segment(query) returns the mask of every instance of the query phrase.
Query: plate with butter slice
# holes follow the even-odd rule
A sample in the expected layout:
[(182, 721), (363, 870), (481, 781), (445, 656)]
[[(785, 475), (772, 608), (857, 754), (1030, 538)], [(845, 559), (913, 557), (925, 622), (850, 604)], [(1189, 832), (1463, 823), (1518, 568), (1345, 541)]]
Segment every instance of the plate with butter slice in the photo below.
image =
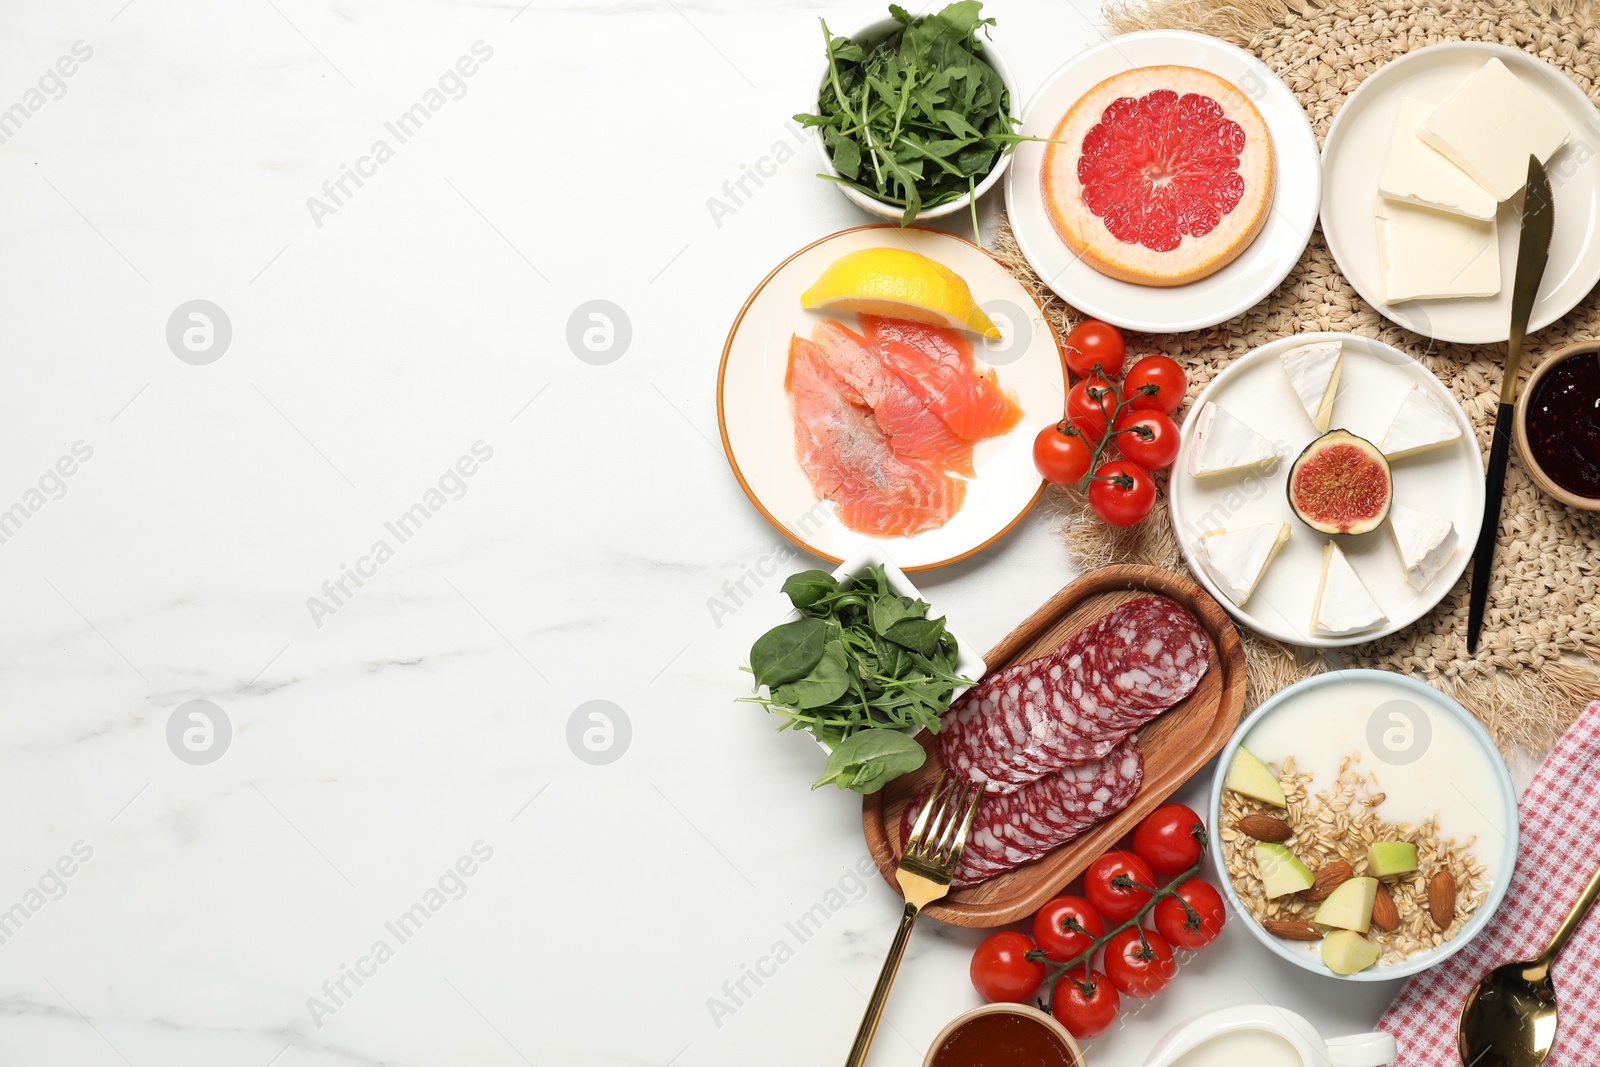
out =
[(1533, 153), (1544, 162), (1554, 190), (1556, 223), (1548, 267), (1531, 315), (1530, 333), (1569, 312), (1600, 280), (1600, 111), (1559, 69), (1515, 48), (1476, 42), (1449, 42), (1421, 48), (1382, 66), (1353, 92), (1329, 128), (1324, 144), (1321, 224), (1333, 259), (1361, 296), (1387, 318), (1423, 336), (1459, 343), (1492, 343), (1507, 340), (1526, 160)]
[[(1443, 383), (1409, 354), (1375, 339), (1324, 331), (1271, 341), (1235, 360), (1209, 383), (1190, 409), (1171, 476), (1168, 501), (1175, 534), (1191, 572), (1239, 622), (1263, 634), (1304, 647), (1339, 647), (1367, 642), (1407, 627), (1435, 607), (1462, 577), (1480, 528), (1484, 505), (1483, 464), (1468, 417)], [(1374, 487), (1385, 494), (1345, 532), (1332, 532), (1330, 513), (1317, 513), (1318, 501), (1339, 510)]]

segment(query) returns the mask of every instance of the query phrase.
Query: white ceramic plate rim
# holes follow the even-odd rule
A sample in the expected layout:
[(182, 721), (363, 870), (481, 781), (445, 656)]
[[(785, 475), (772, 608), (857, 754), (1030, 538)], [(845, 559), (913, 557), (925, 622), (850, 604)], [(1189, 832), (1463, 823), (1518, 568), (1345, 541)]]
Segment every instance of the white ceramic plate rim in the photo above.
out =
[[(1218, 303), (1215, 311), (1189, 316), (1158, 315), (1162, 293), (1186, 290), (1186, 285), (1171, 290), (1128, 283), (1097, 275), (1118, 298), (1109, 301), (1079, 292), (1055, 281), (1067, 264), (1077, 261), (1047, 221), (1036, 234), (1017, 209), (1018, 196), (1038, 197), (1039, 164), (1028, 151), (1013, 165), (1006, 181), (1006, 206), (1020, 250), (1038, 275), (1067, 303), (1084, 313), (1132, 331), (1151, 333), (1185, 332), (1217, 325), (1248, 311), (1278, 287), (1299, 260), (1311, 238), (1321, 200), (1321, 165), (1314, 133), (1294, 93), (1254, 55), (1204, 34), (1173, 30), (1151, 30), (1125, 34), (1079, 52), (1052, 73), (1030, 99), (1023, 113), (1023, 129), (1027, 129), (1039, 104), (1082, 64), (1109, 51), (1137, 53), (1149, 46), (1182, 42), (1201, 46), (1255, 71), (1263, 82), (1265, 95), (1276, 98), (1270, 109), (1262, 99), (1256, 102), (1272, 134), (1276, 175), (1271, 212), (1304, 237), (1291, 242), (1269, 234), (1275, 221), (1272, 217), (1235, 264), (1250, 256), (1257, 242), (1268, 249), (1276, 264), (1258, 284)], [(1283, 182), (1285, 151), (1303, 155), (1310, 185), (1297, 174), (1295, 182)], [(1290, 195), (1305, 204), (1293, 219), (1286, 212)], [(1190, 285), (1199, 285), (1225, 278), (1231, 266)], [(1128, 61), (1127, 70), (1161, 61)], [(1059, 115), (1051, 116), (1051, 128)]]
[(1332, 684), (1362, 680), (1396, 687), (1427, 698), (1461, 722), (1488, 757), (1494, 771), (1503, 822), (1507, 832), (1498, 872), (1483, 902), (1458, 934), (1442, 945), (1393, 966), (1370, 968), (1352, 975), (1335, 975), (1317, 962), (1291, 952), (1247, 916), (1228, 873), (1220, 846), (1210, 849), (1210, 860), (1218, 881), (1239, 919), (1255, 938), (1276, 955), (1310, 972), (1341, 981), (1380, 982), (1406, 977), (1432, 967), (1464, 948), (1490, 921), (1508, 889), (1515, 868), (1519, 841), (1519, 818), (1516, 792), (1502, 756), (1482, 724), (1447, 694), (1416, 679), (1386, 671), (1351, 668), (1312, 677), (1281, 690), (1260, 705), (1240, 723), (1221, 752), (1213, 776), (1207, 813), (1214, 834), (1220, 825), (1223, 784), (1232, 756), (1254, 725), (1299, 693)]
[[(1565, 74), (1524, 50), (1487, 42), (1454, 41), (1436, 43), (1407, 53), (1380, 67), (1351, 93), (1330, 125), (1321, 151), (1325, 169), (1331, 171), (1349, 123), (1346, 116), (1358, 115), (1370, 100), (1398, 89), (1394, 79), (1403, 77), (1407, 67), (1419, 63), (1438, 63), (1441, 52), (1478, 53), (1487, 57), (1499, 57), (1521, 72), (1538, 70), (1542, 83), (1577, 106), (1595, 113), (1596, 122), (1600, 124), (1600, 111)], [(1475, 332), (1450, 327), (1452, 300), (1406, 301), (1402, 307), (1427, 307), (1421, 319), (1377, 297), (1347, 266), (1353, 255), (1332, 199), (1339, 193), (1332, 184), (1324, 184), (1319, 215), (1328, 249), (1342, 275), (1365, 301), (1386, 318), (1413, 332), (1451, 343), (1482, 344), (1506, 342), (1509, 331), (1509, 315), (1504, 328)], [(1592, 238), (1583, 249), (1588, 262), (1587, 272), (1579, 272), (1586, 259), (1582, 257), (1570, 269), (1581, 281), (1562, 285), (1556, 292), (1566, 293), (1564, 298), (1549, 292), (1536, 300), (1528, 327), (1530, 333), (1543, 329), (1572, 310), (1600, 281), (1600, 241)], [(1374, 171), (1383, 165), (1383, 154), (1369, 151)], [(1502, 295), (1509, 292), (1512, 277), (1502, 270)], [(1559, 264), (1551, 264), (1546, 273), (1546, 282), (1557, 273)], [(1554, 156), (1573, 151), (1572, 139)]]
[[(1169, 511), (1175, 535), (1189, 570), (1236, 621), (1266, 636), (1305, 647), (1336, 648), (1366, 643), (1399, 631), (1434, 609), (1456, 584), (1470, 560), (1480, 524), (1483, 507), (1482, 487), (1484, 472), (1475, 431), (1462, 406), (1432, 372), (1403, 351), (1374, 338), (1340, 332), (1317, 332), (1287, 336), (1264, 344), (1236, 359), (1211, 381), (1191, 405), (1182, 428), (1180, 452), (1173, 465), (1169, 494)], [(1469, 526), (1456, 528), (1460, 545), (1445, 567), (1427, 586), (1435, 595), (1413, 601), (1413, 611), (1393, 619), (1383, 627), (1340, 637), (1316, 637), (1307, 630), (1290, 630), (1270, 624), (1238, 605), (1221, 590), (1197, 556), (1183, 528), (1184, 511), (1178, 482), (1192, 477), (1185, 472), (1197, 414), (1218, 388), (1262, 365), (1273, 366), (1278, 352), (1303, 345), (1335, 340), (1384, 350), (1395, 365), (1409, 367), (1418, 381), (1425, 381), (1436, 397), (1447, 401), (1465, 441), (1474, 443), (1470, 451), (1474, 467), (1470, 481), (1478, 487), (1474, 520)], [(1297, 522), (1286, 510), (1285, 521)]]

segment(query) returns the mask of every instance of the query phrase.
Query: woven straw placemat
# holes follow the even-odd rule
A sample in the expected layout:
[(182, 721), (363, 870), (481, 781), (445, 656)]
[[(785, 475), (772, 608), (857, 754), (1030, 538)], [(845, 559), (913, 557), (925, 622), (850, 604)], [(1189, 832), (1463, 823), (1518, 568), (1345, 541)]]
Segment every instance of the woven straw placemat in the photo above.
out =
[[(1464, 649), (1470, 569), (1434, 611), (1398, 634), (1339, 652), (1343, 664), (1414, 674), (1456, 697), (1490, 729), (1502, 747), (1543, 752), (1600, 688), (1600, 515), (1568, 508), (1539, 491), (1514, 450), (1507, 477), (1498, 551), (1483, 634), (1476, 657)], [(1484, 40), (1522, 48), (1562, 70), (1594, 100), (1600, 100), (1600, 37), (1595, 2), (1419, 3), (1413, 0), (1345, 1), (1291, 5), (1275, 0), (1147, 0), (1108, 9), (1107, 20), (1119, 31), (1160, 28), (1197, 30), (1230, 41), (1258, 55), (1299, 96), (1320, 141), (1348, 94), (1379, 66), (1410, 50), (1447, 40)], [(1228, 362), (1260, 344), (1295, 333), (1330, 330), (1376, 337), (1412, 354), (1446, 383), (1468, 411), (1486, 457), (1497, 405), (1505, 345), (1470, 347), (1434, 342), (1389, 323), (1362, 300), (1339, 272), (1318, 228), (1299, 263), (1275, 292), (1248, 313), (1220, 326), (1188, 334), (1129, 338), (1130, 354), (1161, 350), (1181, 362), (1190, 377), (1190, 399)], [(1182, 570), (1182, 559), (1163, 505), (1148, 521), (1126, 531), (1113, 530), (1091, 516), (1075, 496), (1056, 489), (1053, 501), (1064, 511), (1063, 535), (1080, 566), (1132, 560)], [(1252, 705), (1293, 680), (1328, 669), (1326, 660), (1253, 635), (1247, 641)], [(1521, 368), (1524, 376), (1545, 354), (1569, 342), (1600, 337), (1600, 293), (1592, 293), (1568, 315), (1532, 338)], [(1079, 317), (1035, 278), (1003, 224), (993, 249), (1041, 298), (1057, 325), (1066, 328)]]

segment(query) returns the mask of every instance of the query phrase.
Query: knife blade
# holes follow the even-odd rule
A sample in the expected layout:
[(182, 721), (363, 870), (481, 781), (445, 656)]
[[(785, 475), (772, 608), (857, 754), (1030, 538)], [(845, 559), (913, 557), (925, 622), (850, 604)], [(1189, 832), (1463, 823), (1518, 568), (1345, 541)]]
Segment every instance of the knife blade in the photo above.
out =
[(1535, 155), (1530, 155), (1525, 187), (1511, 305), (1511, 316), (1503, 378), (1487, 470), (1483, 521), (1475, 548), (1473, 575), (1470, 589), (1467, 643), (1469, 654), (1475, 654), (1483, 620), (1497, 539), (1514, 412), (1517, 371), (1535, 299), (1548, 262), (1554, 219), (1553, 192), (1545, 170)]

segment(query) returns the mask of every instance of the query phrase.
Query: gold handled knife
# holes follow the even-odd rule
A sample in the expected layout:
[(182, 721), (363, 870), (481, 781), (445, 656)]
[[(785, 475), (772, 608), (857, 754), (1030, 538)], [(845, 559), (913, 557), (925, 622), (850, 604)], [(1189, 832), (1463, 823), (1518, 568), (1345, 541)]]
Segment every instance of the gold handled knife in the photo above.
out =
[(1470, 655), (1476, 651), (1485, 609), (1497, 538), (1514, 412), (1517, 370), (1533, 305), (1547, 265), (1554, 220), (1553, 192), (1544, 168), (1535, 156), (1529, 157), (1513, 286), (1510, 328), (1502, 385), (1486, 477), (1486, 489), (1483, 522), (1475, 548), (1472, 582), (1470, 590), (1467, 646)]

